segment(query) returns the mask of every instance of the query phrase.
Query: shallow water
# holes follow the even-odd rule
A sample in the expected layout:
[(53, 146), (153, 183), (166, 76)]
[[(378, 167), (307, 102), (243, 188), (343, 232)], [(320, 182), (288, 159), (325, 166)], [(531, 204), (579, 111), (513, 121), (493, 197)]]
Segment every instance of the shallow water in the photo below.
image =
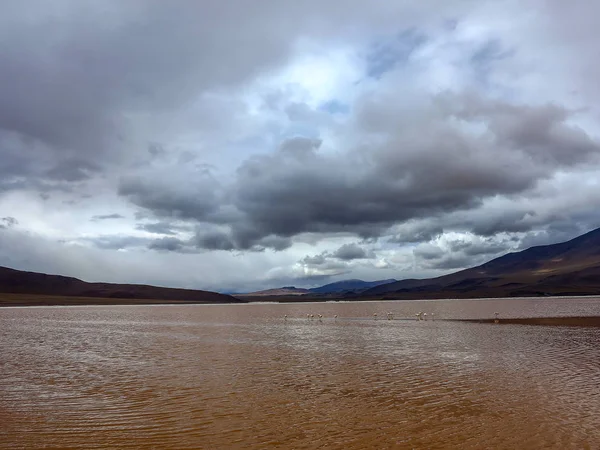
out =
[[(600, 315), (599, 298), (555, 299), (467, 300), (262, 305), (0, 308), (0, 448), (406, 448), (558, 448), (600, 448), (600, 328), (481, 324), (439, 320), (492, 317), (496, 310), (503, 317), (579, 316)], [(436, 321), (418, 322), (413, 317), (419, 311), (435, 313)], [(306, 313), (325, 315), (322, 321), (306, 319)], [(384, 320), (388, 310), (394, 313), (395, 320)]]

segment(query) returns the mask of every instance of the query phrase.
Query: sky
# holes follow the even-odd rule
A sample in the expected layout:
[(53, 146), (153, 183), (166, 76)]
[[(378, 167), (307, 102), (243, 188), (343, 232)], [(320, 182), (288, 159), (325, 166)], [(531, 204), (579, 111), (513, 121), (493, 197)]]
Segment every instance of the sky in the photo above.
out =
[(417, 1), (359, 0), (202, 0), (4, 0), (0, 5), (0, 266), (78, 277), (87, 281), (140, 283), (241, 293), (279, 286), (312, 287), (351, 277), (368, 280), (431, 277), (474, 266), (510, 251), (567, 240), (600, 226), (600, 50), (596, 27), (600, 4), (586, 0), (421, 0)]

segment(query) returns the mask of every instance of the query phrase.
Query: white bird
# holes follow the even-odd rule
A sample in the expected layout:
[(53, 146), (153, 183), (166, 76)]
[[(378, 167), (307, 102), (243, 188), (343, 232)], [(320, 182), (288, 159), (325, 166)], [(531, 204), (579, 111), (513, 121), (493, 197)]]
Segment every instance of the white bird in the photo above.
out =
[(423, 314), (424, 319), (422, 320), (427, 320), (427, 313), (423, 313)]
[(336, 315), (338, 314), (334, 315), (334, 319), (337, 319), (338, 315)]
[(417, 313), (415, 314), (416, 320), (420, 320), (420, 313)]
[(321, 321), (322, 321), (323, 316), (320, 314), (318, 314), (318, 320)]
[(288, 321), (287, 320), (287, 317), (289, 316), (285, 315), (284, 316), (284, 320)]
[(434, 319), (435, 314), (433, 313), (431, 313), (431, 317), (432, 321), (436, 319)]

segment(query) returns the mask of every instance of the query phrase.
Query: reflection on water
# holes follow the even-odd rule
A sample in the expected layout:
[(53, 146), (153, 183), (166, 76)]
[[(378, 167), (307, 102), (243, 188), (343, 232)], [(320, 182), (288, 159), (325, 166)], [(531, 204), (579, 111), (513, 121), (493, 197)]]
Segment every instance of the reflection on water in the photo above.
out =
[[(403, 320), (382, 320), (389, 310), (398, 318), (410, 318), (418, 311), (434, 312), (437, 318), (489, 318), (496, 310), (506, 317), (600, 315), (600, 299), (573, 299), (399, 302), (282, 305), (88, 307), (78, 308), (20, 308), (0, 310), (0, 447), (5, 448), (311, 448), (600, 448), (600, 329)], [(306, 320), (306, 313), (324, 314), (324, 321)]]

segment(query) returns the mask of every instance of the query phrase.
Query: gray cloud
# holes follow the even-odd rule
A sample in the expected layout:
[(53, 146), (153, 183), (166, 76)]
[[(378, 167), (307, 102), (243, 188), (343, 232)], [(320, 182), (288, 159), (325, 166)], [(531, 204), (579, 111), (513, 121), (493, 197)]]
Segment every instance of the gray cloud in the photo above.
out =
[(390, 237), (388, 238), (388, 242), (393, 243), (413, 243), (426, 242), (434, 239), (444, 233), (444, 230), (439, 223), (441, 221), (439, 217), (435, 217), (427, 221), (407, 221), (397, 226), (392, 230), (390, 230)]
[(113, 214), (100, 215), (96, 215), (91, 218), (92, 221), (113, 220), (118, 219), (122, 219), (126, 218), (122, 215), (117, 213), (113, 213)]
[(374, 257), (374, 254), (368, 252), (362, 247), (355, 243), (349, 244), (344, 244), (331, 255), (338, 259), (345, 261), (349, 261), (357, 259), (365, 259)]
[(148, 245), (150, 239), (142, 237), (122, 235), (101, 235), (94, 237), (79, 239), (79, 241), (92, 244), (94, 247), (105, 250), (123, 250), (133, 248), (142, 248)]
[(153, 171), (142, 176), (133, 175), (123, 178), (119, 185), (119, 194), (127, 198), (133, 203), (154, 213), (159, 216), (173, 217), (186, 219), (193, 218), (201, 221), (210, 218), (211, 214), (218, 212), (220, 198), (217, 190), (218, 184), (216, 180), (204, 172), (194, 173), (182, 168), (170, 174), (173, 179), (166, 179)]
[(13, 227), (17, 225), (18, 225), (18, 220), (13, 217), (7, 216), (9, 217), (4, 217), (0, 218), (0, 229), (5, 229)]
[[(67, 181), (80, 180), (89, 175), (85, 170), (62, 168), (63, 163), (75, 157), (85, 160), (86, 164), (129, 161), (131, 154), (141, 152), (135, 147), (147, 148), (154, 154), (160, 153), (153, 131), (164, 119), (163, 114), (180, 114), (190, 99), (212, 92), (237, 86), (288, 60), (298, 40), (307, 37), (326, 40), (365, 32), (372, 28), (381, 30), (401, 27), (409, 22), (404, 13), (412, 8), (376, 0), (377, 6), (367, 8), (360, 1), (323, 3), (311, 0), (299, 4), (287, 1), (275, 4), (253, 5), (237, 0), (225, 3), (214, 0), (199, 3), (182, 0), (167, 3), (157, 0), (105, 1), (83, 6), (77, 0), (59, 0), (51, 5), (42, 1), (25, 4), (16, 0), (4, 2), (0, 8), (0, 41), (7, 45), (0, 46), (0, 59), (3, 69), (0, 75), (0, 135), (14, 134), (19, 137), (21, 150), (31, 155), (41, 145), (47, 147), (42, 153), (58, 166), (50, 175)], [(437, 6), (433, 15), (443, 16), (451, 9)], [(38, 160), (30, 167), (35, 173), (42, 162)], [(211, 110), (204, 114), (208, 123), (214, 115)], [(6, 151), (0, 147), (0, 158), (7, 160)]]
[(484, 255), (494, 255), (506, 251), (509, 247), (506, 241), (499, 241), (492, 239), (487, 239), (483, 240), (472, 241), (462, 240), (449, 241), (448, 245), (450, 251), (456, 253), (460, 252), (469, 257)]
[[(598, 155), (600, 145), (580, 129), (569, 124), (572, 112), (552, 105), (536, 107), (515, 105), (466, 94), (462, 96), (445, 96), (435, 99), (432, 107), (417, 123), (413, 116), (397, 115), (393, 120), (388, 116), (389, 128), (372, 117), (373, 104), (369, 99), (359, 116), (359, 124), (367, 134), (376, 131), (381, 135), (377, 142), (338, 155), (320, 151), (321, 141), (302, 137), (285, 140), (275, 153), (254, 156), (240, 164), (234, 183), (225, 186), (211, 179), (198, 177), (189, 185), (167, 185), (142, 176), (123, 181), (119, 192), (137, 205), (150, 209), (157, 215), (194, 219), (201, 223), (217, 224), (225, 229), (198, 235), (199, 245), (205, 248), (246, 250), (256, 246), (270, 246), (260, 241), (269, 237), (291, 238), (302, 233), (330, 233), (349, 232), (364, 238), (378, 237), (395, 223), (479, 208), (485, 199), (501, 195), (511, 196), (532, 190), (540, 180), (550, 178), (559, 170), (571, 168)], [(502, 228), (517, 232), (527, 227), (518, 223), (527, 213), (518, 213), (512, 218), (502, 218), (506, 225), (497, 222), (475, 226), (475, 233), (492, 235)], [(455, 119), (482, 128), (477, 132), (454, 125)], [(420, 233), (432, 235), (441, 231), (439, 226)], [(416, 132), (427, 128), (427, 133)]]
[(136, 224), (136, 229), (156, 234), (170, 235), (173, 236), (177, 234), (177, 230), (182, 228), (169, 222), (159, 221), (161, 222), (147, 223)]
[(231, 233), (223, 231), (198, 231), (192, 241), (197, 248), (211, 250), (223, 250), (228, 251), (240, 249), (248, 250), (256, 252), (261, 252), (268, 248), (278, 251), (284, 250), (288, 248), (293, 244), (290, 238), (272, 235), (264, 236), (260, 236), (255, 230), (240, 228)]
[(443, 245), (436, 243), (422, 243), (413, 249), (413, 254), (416, 259), (419, 266), (427, 269), (442, 270), (460, 269), (475, 266), (494, 258), (513, 249), (515, 243), (509, 239), (491, 238), (481, 238), (470, 234), (467, 238), (450, 240)]
[[(287, 1), (253, 4), (241, 0), (217, 1), (107, 0), (84, 5), (76, 0), (18, 2), (7, 0), (0, 7), (0, 208), (33, 228), (2, 221), (1, 263), (14, 262), (31, 269), (58, 267), (66, 273), (107, 274), (108, 279), (137, 273), (138, 279), (167, 279), (164, 260), (178, 273), (170, 277), (186, 283), (198, 273), (211, 272), (211, 287), (234, 266), (252, 272), (243, 276), (258, 283), (324, 280), (352, 271), (378, 278), (380, 267), (401, 267), (418, 275), (468, 266), (508, 249), (565, 240), (600, 225), (600, 197), (597, 186), (599, 156), (596, 101), (599, 97), (595, 5), (578, 0), (567, 8), (558, 2), (497, 6), (497, 2), (464, 0), (407, 2), (373, 1)], [(87, 222), (118, 217), (103, 212), (109, 204), (118, 205), (123, 222), (142, 234), (103, 236), (101, 223)], [(43, 210), (48, 227), (88, 239), (61, 236), (62, 245), (29, 236)], [(330, 237), (362, 240), (326, 253), (319, 242)], [(205, 265), (181, 275), (191, 254)], [(309, 243), (317, 254), (298, 261), (297, 251)], [(224, 261), (217, 271), (210, 270), (216, 260)], [(245, 285), (241, 276), (230, 285)], [(455, 241), (454, 231), (468, 237)], [(93, 253), (98, 263), (86, 263)]]
[(154, 240), (148, 245), (148, 248), (154, 250), (175, 252), (182, 251), (187, 248), (185, 243), (181, 240), (177, 238), (171, 237), (166, 237)]

